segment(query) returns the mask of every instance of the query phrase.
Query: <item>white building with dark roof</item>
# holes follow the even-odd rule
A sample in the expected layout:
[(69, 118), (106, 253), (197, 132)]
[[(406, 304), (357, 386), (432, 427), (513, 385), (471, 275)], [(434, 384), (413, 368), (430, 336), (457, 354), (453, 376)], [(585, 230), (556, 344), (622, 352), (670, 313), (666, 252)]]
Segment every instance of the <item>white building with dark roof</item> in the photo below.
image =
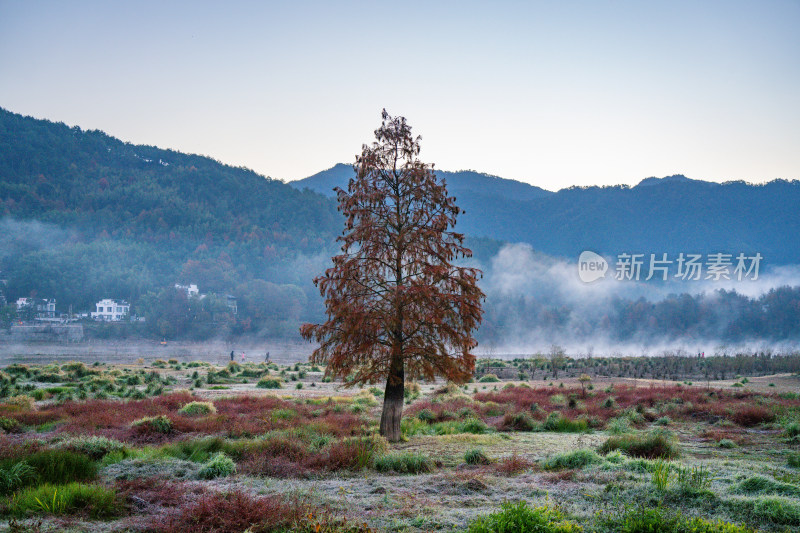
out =
[(119, 301), (108, 299), (104, 299), (96, 303), (96, 311), (91, 313), (91, 317), (95, 320), (100, 321), (119, 321), (124, 319), (130, 313), (130, 304), (123, 300)]

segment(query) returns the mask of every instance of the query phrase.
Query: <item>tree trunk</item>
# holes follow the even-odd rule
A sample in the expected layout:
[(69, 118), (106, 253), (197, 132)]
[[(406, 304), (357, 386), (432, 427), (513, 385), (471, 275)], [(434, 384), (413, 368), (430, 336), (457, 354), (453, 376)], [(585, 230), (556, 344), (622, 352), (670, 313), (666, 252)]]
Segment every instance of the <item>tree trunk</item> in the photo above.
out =
[(401, 438), (401, 420), (404, 401), (404, 367), (402, 357), (396, 354), (392, 359), (384, 396), (383, 409), (380, 424), (380, 434), (385, 437), (391, 442), (398, 442)]

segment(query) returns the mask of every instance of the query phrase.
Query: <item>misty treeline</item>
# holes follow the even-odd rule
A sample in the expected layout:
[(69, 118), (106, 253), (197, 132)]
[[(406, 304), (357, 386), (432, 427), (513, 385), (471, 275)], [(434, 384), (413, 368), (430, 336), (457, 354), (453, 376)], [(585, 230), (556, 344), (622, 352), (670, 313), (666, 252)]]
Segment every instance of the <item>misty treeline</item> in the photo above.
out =
[(481, 265), (485, 273), (482, 286), (486, 294), (485, 313), (479, 337), (483, 353), (522, 353), (531, 349), (544, 349), (552, 344), (567, 345), (569, 353), (629, 354), (646, 350), (651, 354), (662, 348), (679, 344), (699, 351), (725, 344), (746, 344), (756, 341), (795, 341), (800, 338), (800, 278), (795, 267), (786, 267), (770, 272), (762, 272), (758, 281), (730, 281), (726, 283), (673, 281), (668, 283), (615, 281), (611, 272), (607, 278), (588, 285), (579, 280), (575, 263), (541, 254), (525, 243), (502, 246), (493, 257)]
[(484, 341), (492, 341), (504, 346), (510, 339), (537, 331), (543, 339), (553, 340), (562, 339), (583, 340), (591, 344), (592, 339), (598, 339), (598, 344), (652, 341), (656, 343), (674, 340), (736, 342), (758, 339), (767, 340), (788, 340), (800, 338), (800, 287), (781, 286), (773, 289), (754, 299), (723, 288), (711, 293), (670, 295), (659, 301), (650, 301), (642, 297), (632, 300), (615, 297), (604, 304), (602, 309), (595, 313), (586, 313), (567, 302), (545, 301), (520, 295), (516, 298), (501, 299), (490, 296), (487, 300), (487, 314), (482, 332)]
[(646, 379), (691, 380), (718, 380), (737, 379), (743, 376), (757, 376), (800, 372), (800, 352), (778, 353), (768, 350), (745, 353), (722, 349), (712, 354), (689, 354), (682, 350), (668, 351), (652, 356), (626, 357), (600, 357), (583, 354), (575, 357), (567, 356), (562, 347), (554, 345), (547, 351), (508, 361), (493, 359), (480, 359), (476, 366), (476, 378), (492, 374), (501, 378), (527, 380), (557, 380), (561, 378), (575, 378), (585, 374), (588, 378), (605, 377), (616, 377)]

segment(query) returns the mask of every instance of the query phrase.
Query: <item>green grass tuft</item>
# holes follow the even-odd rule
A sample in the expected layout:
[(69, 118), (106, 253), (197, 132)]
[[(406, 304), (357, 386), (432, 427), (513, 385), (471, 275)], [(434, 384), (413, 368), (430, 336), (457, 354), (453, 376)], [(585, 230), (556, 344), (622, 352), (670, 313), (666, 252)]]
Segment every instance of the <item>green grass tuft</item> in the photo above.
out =
[(604, 459), (592, 450), (586, 449), (579, 450), (558, 454), (547, 458), (542, 461), (541, 466), (546, 470), (580, 469), (589, 466), (602, 463)]
[(525, 501), (513, 502), (504, 502), (501, 506), (501, 510), (484, 517), (480, 517), (470, 523), (466, 533), (572, 533), (582, 531), (581, 527), (564, 519), (563, 515), (559, 511), (545, 507), (529, 507)]
[(374, 463), (375, 469), (379, 472), (394, 472), (404, 474), (416, 474), (430, 472), (434, 470), (434, 466), (432, 461), (426, 457), (420, 454), (404, 452), (406, 453), (394, 453), (385, 455), (376, 459)]
[(10, 513), (15, 516), (25, 516), (32, 514), (67, 515), (79, 512), (87, 512), (91, 518), (110, 518), (122, 514), (123, 506), (114, 491), (101, 486), (81, 483), (59, 484), (61, 485), (46, 484), (36, 487), (27, 488), (16, 494), (11, 500), (9, 506)]

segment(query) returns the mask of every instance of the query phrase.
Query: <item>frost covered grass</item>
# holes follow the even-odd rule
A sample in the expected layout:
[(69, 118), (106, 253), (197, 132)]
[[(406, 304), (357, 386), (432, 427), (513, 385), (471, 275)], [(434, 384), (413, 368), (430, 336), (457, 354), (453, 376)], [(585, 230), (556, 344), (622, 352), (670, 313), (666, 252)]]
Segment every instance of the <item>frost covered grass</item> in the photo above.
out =
[[(179, 531), (197, 530), (230, 531), (283, 529), (303, 531), (494, 531), (520, 524), (526, 530), (605, 532), (633, 530), (728, 532), (779, 531), (800, 527), (800, 458), (796, 449), (800, 404), (796, 396), (755, 393), (744, 388), (711, 389), (671, 385), (635, 387), (619, 383), (582, 389), (576, 382), (528, 383), (478, 382), (465, 388), (451, 384), (413, 384), (406, 399), (402, 442), (391, 444), (376, 435), (382, 392), (379, 387), (351, 391), (322, 380), (322, 369), (244, 364), (221, 367), (164, 361), (141, 372), (109, 366), (53, 365), (35, 372), (18, 367), (2, 375), (16, 378), (14, 394), (0, 401), (0, 510), (8, 518), (37, 517), (52, 525), (58, 515), (79, 522), (78, 530), (102, 530), (101, 520), (120, 530)], [(264, 378), (304, 384), (303, 388), (261, 389), (257, 383)], [(31, 378), (49, 380), (45, 392), (33, 395), (22, 389)], [(133, 387), (142, 394), (120, 393)]]

